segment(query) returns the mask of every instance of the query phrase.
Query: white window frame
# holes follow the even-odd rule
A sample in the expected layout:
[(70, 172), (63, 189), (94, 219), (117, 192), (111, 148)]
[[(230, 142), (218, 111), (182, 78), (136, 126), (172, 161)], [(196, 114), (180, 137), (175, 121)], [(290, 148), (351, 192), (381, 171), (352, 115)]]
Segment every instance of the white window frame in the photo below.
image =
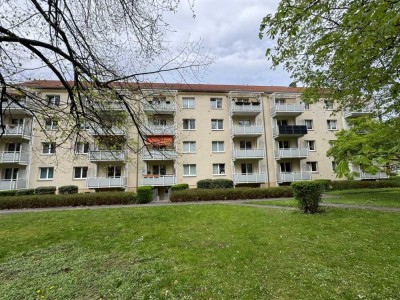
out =
[(90, 146), (88, 142), (77, 142), (75, 145), (75, 154), (87, 154), (89, 152), (90, 148)]
[[(338, 130), (337, 121), (338, 120), (327, 120), (327, 129), (330, 130)], [(334, 127), (331, 125), (334, 124)]]
[[(221, 153), (225, 152), (224, 145), (224, 141), (212, 141), (212, 152), (215, 153)], [(214, 150), (214, 146), (215, 144), (215, 148)]]
[(182, 100), (182, 108), (185, 109), (195, 109), (195, 98), (193, 97), (183, 97)]
[(52, 106), (59, 106), (60, 104), (60, 95), (46, 95), (47, 100), (47, 104)]
[(280, 172), (285, 173), (289, 173), (293, 172), (293, 167), (291, 162), (281, 162), (279, 166), (279, 168)]
[[(42, 180), (53, 180), (54, 176), (54, 167), (39, 167), (39, 179)], [(47, 176), (43, 177), (42, 176), (42, 170), (44, 170), (46, 174), (45, 175)], [(51, 169), (51, 173), (50, 171)], [(51, 178), (50, 176), (51, 174)]]
[(310, 110), (311, 108), (310, 109), (311, 104), (309, 103), (304, 103), (304, 109), (306, 110)]
[(307, 147), (309, 150), (310, 151), (316, 151), (316, 144), (315, 140), (307, 140), (306, 143), (307, 143)]
[[(183, 119), (183, 130), (196, 130), (196, 128), (195, 119)], [(185, 121), (187, 124), (187, 128), (185, 128)]]
[(48, 130), (56, 130), (58, 126), (58, 121), (56, 120), (51, 119), (47, 119), (46, 121), (45, 119), (45, 128)]
[[(305, 119), (304, 121), (305, 123), (304, 122), (305, 126), (306, 124), (307, 130), (314, 130), (313, 124), (313, 120), (311, 119)], [(309, 127), (307, 123), (308, 121), (311, 126), (309, 129)]]
[(222, 102), (222, 98), (216, 98), (212, 97), (214, 98), (210, 98), (210, 105), (211, 109), (222, 109), (223, 107)]
[(183, 142), (182, 151), (184, 153), (195, 153), (196, 151), (196, 142), (194, 141), (185, 141)]
[(196, 164), (183, 164), (183, 176), (186, 177), (192, 177), (196, 176)]
[[(312, 173), (316, 173), (320, 172), (318, 170), (318, 162), (316, 161), (308, 161), (310, 162), (306, 162), (306, 163), (308, 170), (312, 172)], [(314, 167), (316, 168), (313, 168)]]
[(225, 164), (223, 163), (215, 163), (217, 164), (213, 164), (213, 175), (226, 175)]
[[(77, 180), (82, 179), (86, 179), (88, 174), (88, 167), (86, 166), (82, 166), (84, 167), (74, 167), (73, 170), (73, 179), (79, 179)], [(78, 169), (79, 171), (79, 177), (76, 177), (77, 171)], [(84, 176), (85, 175), (87, 176)]]
[[(56, 153), (56, 143), (52, 142), (46, 142), (42, 143), (42, 154), (47, 155), (52, 155)], [(44, 150), (48, 149), (47, 150), (47, 151)]]
[[(250, 175), (254, 173), (254, 171), (253, 164), (251, 163), (242, 163), (241, 166), (241, 174), (244, 175)], [(244, 168), (245, 172), (243, 172), (243, 170)]]
[(211, 129), (215, 131), (222, 130), (224, 130), (224, 124), (223, 119), (211, 119)]
[[(107, 167), (107, 178), (121, 178), (122, 176), (122, 166), (115, 165), (111, 165)], [(112, 175), (110, 175), (110, 170), (112, 170)], [(121, 175), (117, 176), (118, 172)]]
[(324, 109), (327, 110), (334, 110), (334, 102), (329, 100), (324, 100)]

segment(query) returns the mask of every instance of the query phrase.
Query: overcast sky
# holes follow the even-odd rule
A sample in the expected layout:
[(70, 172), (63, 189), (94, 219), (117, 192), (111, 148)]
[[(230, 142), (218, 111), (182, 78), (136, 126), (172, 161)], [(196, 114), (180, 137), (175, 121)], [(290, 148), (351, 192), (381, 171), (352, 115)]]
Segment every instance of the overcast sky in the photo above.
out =
[(167, 16), (166, 20), (176, 32), (170, 35), (169, 39), (174, 43), (182, 43), (189, 38), (193, 40), (202, 39), (204, 48), (215, 58), (214, 63), (209, 67), (208, 72), (202, 73), (199, 79), (199, 83), (236, 84), (261, 85), (280, 85), (287, 86), (291, 82), (289, 74), (281, 69), (271, 70), (270, 63), (265, 56), (265, 49), (272, 42), (265, 38), (261, 41), (258, 37), (259, 27), (262, 19), (266, 14), (275, 12), (279, 1), (275, 0), (195, 0), (194, 7), (195, 19), (186, 1), (183, 0), (176, 14)]

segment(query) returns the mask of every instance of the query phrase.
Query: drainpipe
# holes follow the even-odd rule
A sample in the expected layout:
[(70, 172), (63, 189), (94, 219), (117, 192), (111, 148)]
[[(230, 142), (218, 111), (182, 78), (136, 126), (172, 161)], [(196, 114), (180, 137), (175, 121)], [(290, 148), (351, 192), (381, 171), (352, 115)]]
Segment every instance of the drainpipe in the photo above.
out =
[[(264, 132), (263, 136), (264, 138), (264, 142), (266, 157), (266, 169), (268, 181), (267, 182), (269, 188), (271, 186), (270, 181), (269, 164), (268, 154), (268, 150), (266, 134), (266, 121), (265, 114), (266, 112), (264, 108), (264, 101), (261, 101), (262, 109), (263, 122)], [(269, 101), (269, 98), (268, 99)]]

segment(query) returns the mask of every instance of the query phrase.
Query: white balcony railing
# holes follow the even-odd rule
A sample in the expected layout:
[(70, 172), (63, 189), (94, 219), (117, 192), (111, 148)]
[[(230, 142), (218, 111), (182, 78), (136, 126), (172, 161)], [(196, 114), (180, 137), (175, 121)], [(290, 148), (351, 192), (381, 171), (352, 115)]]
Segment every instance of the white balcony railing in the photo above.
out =
[(262, 135), (264, 131), (263, 126), (255, 125), (248, 125), (244, 126), (233, 126), (232, 133), (234, 135)]
[(366, 107), (359, 110), (353, 111), (344, 110), (343, 112), (343, 115), (345, 118), (359, 116), (363, 115), (370, 114), (374, 111), (373, 110), (371, 107)]
[(377, 172), (376, 174), (372, 174), (364, 172), (360, 172), (359, 175), (354, 177), (354, 180), (366, 180), (383, 179), (387, 179), (389, 176), (384, 172)]
[(284, 149), (279, 149), (275, 150), (275, 157), (276, 159), (289, 158), (303, 158), (308, 157), (309, 153), (309, 149), (307, 148), (282, 148)]
[(170, 186), (176, 184), (176, 176), (174, 175), (143, 175), (142, 178), (142, 185), (151, 186)]
[(159, 126), (151, 125), (147, 125), (146, 128), (149, 135), (174, 135), (176, 134), (176, 130), (174, 126), (172, 125)]
[(18, 103), (17, 103), (14, 101), (9, 100), (5, 102), (3, 102), (2, 106), (3, 110), (8, 110), (12, 112), (13, 111), (23, 112), (27, 112), (28, 114), (28, 111), (24, 108), (22, 108), (27, 106), (27, 101), (18, 101)]
[(233, 178), (234, 184), (253, 183), (266, 183), (267, 179), (267, 174), (265, 173), (254, 173), (252, 174), (234, 174)]
[(143, 109), (145, 112), (164, 113), (172, 113), (176, 112), (176, 105), (175, 101), (171, 101), (173, 102), (158, 102), (144, 103), (143, 105)]
[(234, 150), (233, 151), (233, 158), (236, 159), (257, 158), (261, 159), (265, 157), (265, 149), (236, 149)]
[(175, 160), (177, 155), (175, 150), (149, 150), (145, 149), (142, 153), (142, 159), (145, 160)]
[(124, 129), (116, 127), (108, 128), (94, 127), (96, 128), (93, 128), (89, 129), (89, 134), (94, 135), (101, 135), (99, 136), (106, 135), (126, 135), (126, 131)]
[(31, 137), (31, 126), (29, 125), (6, 125), (5, 128), (3, 136), (6, 137), (17, 137), (21, 138), (30, 139)]
[(310, 180), (312, 179), (311, 172), (309, 171), (296, 171), (292, 172), (279, 172), (277, 177), (278, 182), (286, 182), (303, 181)]
[(0, 163), (17, 163), (28, 164), (29, 160), (29, 153), (13, 152), (0, 152)]
[(247, 103), (243, 103), (240, 105), (237, 104), (237, 103), (233, 103), (231, 107), (231, 111), (233, 114), (237, 114), (242, 112), (247, 113), (257, 113), (261, 112), (262, 108), (261, 109), (261, 104)]
[(125, 177), (116, 177), (118, 178), (110, 177), (90, 177), (86, 179), (86, 184), (87, 188), (125, 188), (127, 185), (127, 178)]
[(26, 179), (0, 179), (0, 190), (11, 190), (22, 189), (27, 188)]
[(99, 151), (90, 151), (88, 154), (88, 160), (91, 161), (123, 161), (125, 157), (125, 152), (123, 151), (112, 151), (103, 150)]
[(300, 114), (304, 112), (304, 105), (302, 104), (275, 104), (271, 106), (271, 115), (274, 116), (279, 114), (280, 115), (296, 115)]
[(114, 110), (118, 111), (125, 110), (126, 108), (122, 102), (118, 101), (98, 101), (93, 103), (93, 108), (96, 109), (101, 110), (105, 110), (114, 111)]

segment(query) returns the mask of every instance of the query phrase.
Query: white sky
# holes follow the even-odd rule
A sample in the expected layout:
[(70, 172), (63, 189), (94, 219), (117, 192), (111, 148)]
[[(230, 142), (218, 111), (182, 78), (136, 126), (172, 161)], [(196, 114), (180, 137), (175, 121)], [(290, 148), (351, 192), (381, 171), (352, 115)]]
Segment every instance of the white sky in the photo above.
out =
[(265, 51), (268, 45), (273, 43), (266, 38), (262, 40), (258, 39), (259, 29), (262, 19), (266, 14), (275, 12), (280, 0), (195, 0), (194, 7), (195, 19), (186, 0), (182, 0), (180, 7), (176, 13), (166, 16), (166, 20), (176, 32), (167, 38), (173, 43), (181, 44), (189, 38), (193, 40), (202, 39), (204, 48), (215, 58), (214, 62), (205, 73), (200, 73), (199, 83), (236, 84), (263, 85), (280, 85), (287, 86), (291, 82), (289, 74), (281, 69), (274, 70), (270, 69), (271, 64), (265, 56)]

